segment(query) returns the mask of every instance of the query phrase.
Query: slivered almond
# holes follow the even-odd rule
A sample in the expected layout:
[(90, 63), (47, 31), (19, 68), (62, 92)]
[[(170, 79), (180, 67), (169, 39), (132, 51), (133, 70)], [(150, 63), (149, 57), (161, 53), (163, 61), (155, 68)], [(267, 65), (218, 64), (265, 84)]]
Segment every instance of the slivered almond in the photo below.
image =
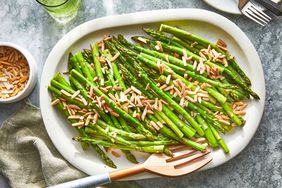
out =
[(163, 90), (168, 87), (167, 86), (166, 84), (162, 84), (164, 85), (160, 86), (160, 89)]
[(147, 108), (146, 106), (141, 116), (141, 120), (144, 121), (147, 114)]
[(142, 94), (142, 92), (133, 86), (131, 86), (131, 89), (135, 92), (140, 95)]
[(184, 105), (185, 99), (183, 98), (181, 98), (179, 105), (183, 107)]
[(148, 83), (146, 86), (145, 90), (148, 90), (150, 88), (150, 84)]
[(167, 53), (165, 56), (166, 61), (169, 62), (169, 55)]
[(147, 40), (141, 37), (137, 37), (137, 41), (138, 40), (143, 43), (147, 44)]
[(77, 127), (84, 126), (84, 122), (76, 122), (78, 123), (73, 123), (72, 126)]
[(202, 102), (202, 98), (198, 96), (198, 102), (201, 103)]
[(59, 99), (56, 99), (52, 101), (51, 104), (53, 106), (57, 105), (60, 101)]
[[(185, 57), (183, 55), (182, 57), (182, 61), (184, 66), (187, 66), (187, 61)], [(184, 49), (184, 51), (185, 51), (185, 50)]]
[(75, 115), (68, 116), (68, 119), (71, 120), (78, 120), (82, 117), (77, 115), (76, 115)]
[(119, 114), (113, 111), (110, 111), (110, 114), (116, 117), (119, 117)]
[(153, 108), (157, 110), (158, 108), (158, 98), (155, 98), (155, 102), (154, 103)]
[(111, 151), (112, 155), (113, 155), (118, 158), (120, 158), (122, 156), (115, 151), (113, 150)]
[(230, 125), (230, 122), (222, 119), (218, 119), (218, 121), (226, 125)]
[(167, 86), (170, 82), (171, 76), (172, 75), (168, 75), (166, 81)]
[(73, 99), (79, 95), (80, 94), (80, 90), (78, 90), (70, 97)]
[(112, 62), (116, 60), (120, 55), (119, 51), (118, 53), (115, 54), (110, 61)]
[(150, 121), (150, 124), (158, 131), (160, 128), (154, 121)]
[(72, 95), (66, 91), (65, 90), (61, 90), (61, 93), (65, 95), (66, 96), (71, 97)]
[(131, 91), (131, 88), (127, 88), (124, 92), (125, 96), (126, 95)]
[(157, 124), (161, 129), (163, 126), (163, 124), (159, 121), (158, 120)]
[(157, 110), (161, 112), (163, 107), (162, 106), (162, 101), (160, 99), (159, 101), (158, 104), (159, 102), (158, 109)]
[(99, 116), (97, 112), (93, 117), (93, 122), (92, 120), (93, 124), (96, 124)]
[(161, 102), (166, 105), (168, 105), (168, 103), (162, 99), (161, 98)]
[(92, 98), (93, 96), (93, 87), (91, 85), (89, 92), (90, 97)]
[(91, 118), (92, 120), (92, 115), (90, 115), (86, 118), (85, 125), (86, 127), (90, 122)]
[(174, 87), (174, 89), (178, 96), (181, 97), (182, 95), (180, 91), (178, 91), (180, 90)]
[(196, 94), (200, 97), (204, 97), (208, 98), (210, 96), (208, 94), (200, 93)]
[(114, 90), (118, 91), (122, 91), (123, 89), (123, 87), (121, 86), (114, 86)]
[(197, 61), (194, 61), (193, 66), (194, 71), (197, 67)]
[(0, 82), (4, 82), (8, 81), (8, 77), (0, 77)]
[(108, 93), (108, 90), (106, 88), (102, 87), (98, 88), (104, 93)]
[(171, 85), (167, 87), (162, 90), (167, 91), (174, 89), (174, 85)]
[(244, 111), (236, 111), (234, 112), (236, 115), (243, 116), (247, 113)]
[(67, 106), (73, 109), (80, 110), (82, 109), (78, 106), (73, 104), (70, 104), (68, 105)]

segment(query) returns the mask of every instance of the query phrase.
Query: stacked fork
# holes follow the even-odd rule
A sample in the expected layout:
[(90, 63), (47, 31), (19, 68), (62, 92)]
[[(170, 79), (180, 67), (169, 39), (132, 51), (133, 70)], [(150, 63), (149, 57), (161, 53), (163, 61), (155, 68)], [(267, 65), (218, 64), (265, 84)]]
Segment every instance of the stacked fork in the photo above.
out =
[(243, 14), (257, 23), (263, 26), (273, 19), (270, 17), (262, 11), (259, 7), (255, 5), (251, 2), (248, 0), (239, 0), (239, 4), (238, 6), (241, 11)]

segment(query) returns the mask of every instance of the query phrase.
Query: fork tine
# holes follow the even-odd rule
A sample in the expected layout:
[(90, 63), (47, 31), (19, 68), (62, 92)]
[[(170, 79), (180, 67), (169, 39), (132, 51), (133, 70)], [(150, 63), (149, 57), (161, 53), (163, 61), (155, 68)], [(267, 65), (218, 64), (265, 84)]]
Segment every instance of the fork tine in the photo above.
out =
[(253, 16), (256, 20), (261, 22), (262, 23), (267, 24), (267, 22), (259, 17), (259, 16), (254, 13), (254, 10), (250, 9), (249, 8), (246, 12)]
[(251, 16), (253, 15), (251, 15), (246, 11), (244, 11), (244, 15), (248, 17), (250, 19), (263, 26), (265, 26), (265, 24), (261, 23), (256, 19)]
[(175, 169), (173, 174), (170, 174), (170, 176), (176, 176), (183, 175), (187, 174), (186, 175), (191, 173), (201, 168), (206, 165), (210, 162), (212, 161), (212, 157), (210, 156), (208, 156), (203, 159), (198, 161), (193, 162), (193, 164), (185, 166), (186, 167), (180, 168)]
[(210, 151), (208, 151), (201, 153), (197, 153), (188, 157), (181, 159), (171, 162), (169, 162), (169, 164), (174, 166), (175, 167), (176, 167), (186, 164), (204, 156), (210, 153)]
[(252, 4), (251, 7), (255, 8), (253, 9), (256, 10), (257, 13), (263, 18), (268, 21), (272, 20), (273, 19), (261, 10), (256, 7), (256, 6)]
[(260, 20), (265, 23), (268, 23), (270, 20), (267, 18), (262, 14), (261, 15), (262, 11), (258, 10), (256, 7), (250, 6), (249, 10), (255, 14), (259, 20)]
[(166, 160), (166, 162), (169, 162), (181, 159), (185, 157), (187, 157), (196, 152), (198, 152), (198, 151), (191, 149), (187, 149), (189, 150), (184, 150), (176, 152), (173, 153), (173, 157), (168, 157)]

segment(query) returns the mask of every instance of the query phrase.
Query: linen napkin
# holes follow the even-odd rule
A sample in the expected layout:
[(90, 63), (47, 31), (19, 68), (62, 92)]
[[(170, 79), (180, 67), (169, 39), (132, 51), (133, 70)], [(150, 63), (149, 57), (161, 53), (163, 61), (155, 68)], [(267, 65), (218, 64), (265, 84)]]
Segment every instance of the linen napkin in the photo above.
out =
[[(34, 106), (26, 101), (22, 108), (20, 109), (4, 122), (0, 129), (0, 173), (8, 179), (11, 187), (16, 188), (24, 188), (26, 187), (31, 188), (44, 187), (69, 181), (87, 176), (87, 175), (74, 167), (65, 160), (56, 149), (52, 143), (45, 129), (39, 108)], [(133, 182), (114, 182), (105, 186), (107, 187), (127, 187), (136, 188), (140, 187), (137, 183)]]

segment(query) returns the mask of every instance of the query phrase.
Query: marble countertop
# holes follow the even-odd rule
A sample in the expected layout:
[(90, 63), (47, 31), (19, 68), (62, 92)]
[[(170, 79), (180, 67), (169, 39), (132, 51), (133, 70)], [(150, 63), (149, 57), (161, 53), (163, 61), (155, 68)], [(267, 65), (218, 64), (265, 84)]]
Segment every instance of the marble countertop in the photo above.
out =
[[(57, 41), (65, 34), (73, 28), (86, 21), (104, 16), (156, 9), (181, 8), (200, 8), (210, 10), (223, 15), (237, 24), (247, 35), (257, 50), (262, 62), (265, 75), (266, 87), (267, 93), (265, 111), (259, 127), (254, 137), (244, 151), (232, 160), (218, 167), (213, 169), (174, 179), (168, 178), (160, 178), (136, 181), (143, 187), (253, 187), (282, 187), (282, 137), (282, 128), (281, 124), (282, 120), (282, 61), (282, 17), (276, 18), (269, 24), (265, 27), (262, 27), (243, 16), (226, 14), (215, 10), (207, 5), (203, 1), (195, 0), (184, 1), (182, 0), (113, 0), (84, 0), (77, 17), (72, 21), (64, 26), (57, 23), (33, 0), (18, 0), (16, 1), (0, 0), (0, 26), (1, 30), (0, 35), (0, 41), (7, 41), (14, 42), (26, 48), (32, 52), (38, 64), (39, 73), (41, 73), (44, 63), (50, 51)], [(18, 103), (6, 105), (0, 104), (0, 124), (17, 109), (22, 105), (22, 101)], [(39, 105), (39, 81), (33, 93), (29, 97), (33, 104)], [(2, 176), (0, 179), (0, 187), (8, 187)]]

